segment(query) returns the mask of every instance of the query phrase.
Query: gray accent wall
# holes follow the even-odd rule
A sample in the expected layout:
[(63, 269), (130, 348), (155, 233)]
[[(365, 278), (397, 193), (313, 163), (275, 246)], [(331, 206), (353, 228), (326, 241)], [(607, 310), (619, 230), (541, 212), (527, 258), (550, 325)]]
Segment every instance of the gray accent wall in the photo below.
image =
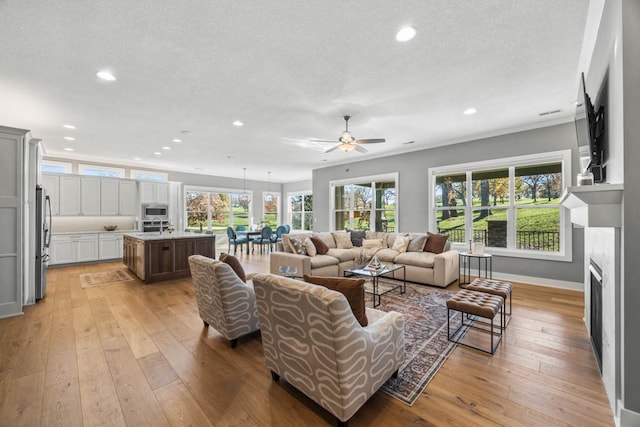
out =
[[(578, 172), (578, 151), (574, 122), (492, 137), (446, 146), (400, 154), (388, 157), (359, 161), (349, 164), (313, 170), (314, 215), (315, 219), (314, 231), (330, 230), (330, 181), (358, 177), (398, 172), (398, 230), (405, 232), (424, 232), (428, 230), (430, 213), (429, 208), (428, 168), (493, 159), (555, 151), (563, 149), (571, 149), (573, 154), (572, 177)], [(556, 280), (583, 283), (583, 261), (582, 255), (584, 250), (583, 229), (573, 229), (573, 262), (538, 260), (508, 257), (494, 257), (494, 271)], [(352, 152), (354, 159), (359, 154)]]

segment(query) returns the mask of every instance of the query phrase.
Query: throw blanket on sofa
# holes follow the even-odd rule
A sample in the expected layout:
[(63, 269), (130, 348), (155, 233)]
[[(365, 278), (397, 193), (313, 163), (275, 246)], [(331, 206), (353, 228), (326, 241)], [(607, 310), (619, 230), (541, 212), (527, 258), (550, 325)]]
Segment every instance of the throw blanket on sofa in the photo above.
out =
[(368, 264), (376, 253), (383, 248), (379, 248), (375, 247), (377, 248), (361, 248), (361, 249), (356, 257), (354, 261), (355, 261), (356, 265), (359, 265)]

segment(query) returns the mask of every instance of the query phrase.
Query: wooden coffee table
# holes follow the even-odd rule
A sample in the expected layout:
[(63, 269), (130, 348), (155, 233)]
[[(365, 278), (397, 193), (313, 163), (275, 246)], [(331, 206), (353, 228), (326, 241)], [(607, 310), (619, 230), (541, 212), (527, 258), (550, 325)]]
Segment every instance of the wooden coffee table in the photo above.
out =
[[(383, 265), (383, 268), (379, 270), (373, 270), (365, 269), (366, 265), (362, 265), (348, 269), (344, 271), (344, 276), (358, 276), (372, 278), (371, 283), (365, 283), (365, 291), (373, 295), (373, 307), (379, 306), (381, 302), (381, 296), (387, 293), (399, 288), (401, 294), (404, 294), (406, 290), (406, 269), (404, 265), (391, 264), (387, 265)], [(379, 283), (379, 278), (387, 274), (392, 273), (399, 270), (403, 270), (403, 275), (402, 284), (383, 283)], [(387, 277), (395, 280), (397, 280), (393, 277)]]

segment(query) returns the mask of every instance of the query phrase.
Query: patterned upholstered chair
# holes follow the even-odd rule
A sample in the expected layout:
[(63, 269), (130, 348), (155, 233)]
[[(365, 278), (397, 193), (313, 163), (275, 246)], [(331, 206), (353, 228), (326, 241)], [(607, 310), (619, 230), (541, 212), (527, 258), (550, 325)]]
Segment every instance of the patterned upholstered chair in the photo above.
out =
[(262, 342), (267, 366), (276, 382), (281, 377), (327, 410), (338, 419), (338, 425), (345, 425), (356, 412), (392, 375), (396, 375), (404, 359), (404, 319), (402, 314), (394, 312), (387, 313), (367, 307), (368, 326), (362, 327), (357, 321), (344, 295), (320, 286), (275, 275), (256, 274), (253, 278), (261, 325)]
[(196, 292), (196, 297), (199, 314), (203, 320), (205, 327), (212, 326), (226, 338), (231, 341), (231, 347), (235, 349), (239, 337), (252, 333), (260, 329), (255, 296), (251, 280), (244, 283), (228, 264), (199, 255), (193, 255), (188, 258), (192, 278)]

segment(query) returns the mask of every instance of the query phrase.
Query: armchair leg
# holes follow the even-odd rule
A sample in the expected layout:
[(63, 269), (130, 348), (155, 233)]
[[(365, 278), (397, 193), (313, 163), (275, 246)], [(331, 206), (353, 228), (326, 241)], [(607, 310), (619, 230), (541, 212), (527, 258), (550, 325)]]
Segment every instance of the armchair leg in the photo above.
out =
[(399, 373), (399, 370), (397, 370), (392, 374), (392, 378), (397, 378)]
[(230, 342), (231, 348), (236, 348), (238, 343), (238, 339), (236, 338), (237, 339), (232, 339)]
[(273, 371), (271, 371), (271, 375), (273, 380), (275, 381), (279, 381), (280, 377), (281, 376)]
[(337, 424), (336, 422), (337, 427), (348, 427), (348, 421), (342, 421), (336, 418)]
[(209, 323), (207, 323), (207, 322), (203, 320), (204, 326), (204, 327), (208, 328), (209, 327)]

